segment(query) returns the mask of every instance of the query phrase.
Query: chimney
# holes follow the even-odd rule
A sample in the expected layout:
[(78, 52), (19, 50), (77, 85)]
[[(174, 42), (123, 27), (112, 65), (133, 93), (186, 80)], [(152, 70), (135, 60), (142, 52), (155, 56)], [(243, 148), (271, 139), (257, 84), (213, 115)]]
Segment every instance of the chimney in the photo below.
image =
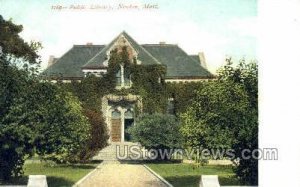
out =
[(47, 67), (49, 67), (54, 64), (55, 64), (57, 60), (58, 59), (54, 57), (56, 56), (50, 55), (49, 58)]
[(93, 43), (91, 42), (87, 42), (86, 45), (89, 46), (93, 45)]
[(201, 66), (207, 69), (207, 67), (205, 57), (203, 52), (199, 52), (198, 54)]
[(165, 45), (167, 43), (164, 41), (159, 42), (160, 45)]

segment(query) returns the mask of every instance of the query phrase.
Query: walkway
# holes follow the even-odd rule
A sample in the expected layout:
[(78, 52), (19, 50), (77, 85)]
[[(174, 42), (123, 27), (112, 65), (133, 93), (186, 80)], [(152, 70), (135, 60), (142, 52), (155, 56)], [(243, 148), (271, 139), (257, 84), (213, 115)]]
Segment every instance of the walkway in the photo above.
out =
[(165, 187), (167, 186), (141, 164), (129, 164), (107, 163), (103, 163), (96, 171), (79, 185), (83, 187), (98, 187), (102, 186), (105, 187), (145, 187), (149, 186), (158, 187)]

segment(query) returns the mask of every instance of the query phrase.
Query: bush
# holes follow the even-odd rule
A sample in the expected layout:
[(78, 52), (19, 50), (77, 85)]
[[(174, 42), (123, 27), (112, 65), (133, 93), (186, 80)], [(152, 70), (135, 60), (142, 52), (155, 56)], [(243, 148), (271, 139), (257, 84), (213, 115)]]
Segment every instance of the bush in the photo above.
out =
[[(90, 137), (90, 125), (87, 118), (83, 113), (83, 109), (79, 100), (70, 93), (61, 89), (56, 85), (52, 85), (48, 83), (39, 84), (39, 91), (35, 94), (40, 95), (34, 110), (39, 110), (39, 114), (36, 118), (30, 119), (39, 126), (38, 132), (39, 134), (36, 139), (35, 144), (37, 153), (46, 159), (49, 159), (59, 163), (71, 162), (78, 161), (78, 154), (81, 149), (86, 146), (86, 143)], [(28, 106), (26, 110), (30, 110)], [(33, 105), (32, 101), (30, 104)]]
[(61, 90), (55, 85), (47, 83), (32, 82), (25, 90), (27, 91), (20, 96), (15, 97), (9, 109), (0, 119), (0, 158), (1, 162), (0, 173), (0, 179), (8, 180), (12, 176), (18, 176), (22, 174), (22, 168), (26, 156), (30, 155), (35, 151), (44, 158), (53, 160), (57, 162), (63, 162), (74, 161), (79, 151), (85, 144), (89, 137), (90, 127), (86, 117), (82, 113), (82, 109), (79, 101), (69, 93)]
[(97, 153), (98, 150), (103, 148), (107, 145), (107, 141), (109, 137), (108, 133), (107, 132), (107, 126), (102, 116), (102, 113), (87, 109), (84, 110), (84, 114), (88, 119), (88, 120), (91, 125), (91, 130), (90, 132), (91, 136), (87, 143), (87, 144), (80, 152), (80, 157), (79, 155), (80, 160), (84, 162), (88, 160)]
[(147, 149), (151, 149), (160, 150), (165, 149), (169, 150), (181, 147), (181, 136), (179, 132), (179, 123), (175, 116), (162, 114), (155, 114), (145, 114), (138, 117), (134, 125), (129, 129), (129, 133), (132, 135), (133, 141), (139, 142), (143, 146)]

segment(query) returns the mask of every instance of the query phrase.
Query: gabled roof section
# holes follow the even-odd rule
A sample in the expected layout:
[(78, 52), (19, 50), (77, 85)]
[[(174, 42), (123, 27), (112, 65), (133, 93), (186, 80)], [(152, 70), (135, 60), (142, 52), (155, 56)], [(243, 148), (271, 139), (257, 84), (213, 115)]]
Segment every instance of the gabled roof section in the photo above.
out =
[(83, 77), (84, 75), (81, 69), (82, 64), (83, 65), (105, 47), (104, 45), (74, 45), (73, 47), (60, 58), (58, 59), (56, 63), (47, 68), (42, 74), (47, 76), (54, 77), (72, 77), (76, 78)]
[(201, 60), (196, 60), (195, 57), (191, 57), (179, 47), (177, 45), (169, 44), (144, 44), (143, 47), (148, 51), (157, 59), (163, 64), (167, 66), (167, 73), (166, 78), (176, 78), (197, 77), (206, 78), (214, 76), (206, 69), (201, 66), (200, 61)]
[(107, 60), (107, 54), (108, 52), (118, 39), (122, 36), (124, 36), (126, 40), (130, 43), (131, 47), (138, 53), (137, 58), (137, 60), (141, 61), (142, 66), (143, 65), (162, 64), (154, 57), (153, 57), (151, 53), (150, 53), (144, 48), (140, 45), (130, 36), (124, 31), (115, 38), (112, 42), (107, 45), (91, 59), (84, 65), (82, 67), (83, 69), (96, 68), (101, 68), (105, 66), (103, 63), (104, 62)]

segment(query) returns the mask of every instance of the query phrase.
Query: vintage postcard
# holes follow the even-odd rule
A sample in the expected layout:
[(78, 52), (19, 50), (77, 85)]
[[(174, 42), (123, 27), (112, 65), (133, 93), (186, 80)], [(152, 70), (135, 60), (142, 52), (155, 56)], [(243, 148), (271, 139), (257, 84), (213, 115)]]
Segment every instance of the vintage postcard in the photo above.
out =
[(103, 186), (107, 187), (176, 186), (258, 186), (258, 160), (277, 160), (277, 148), (258, 149), (258, 111), (257, 0), (178, 0), (174, 1), (152, 0), (80, 0), (76, 1), (62, 0), (28, 1), (0, 0), (0, 83), (0, 185), (41, 186)]

